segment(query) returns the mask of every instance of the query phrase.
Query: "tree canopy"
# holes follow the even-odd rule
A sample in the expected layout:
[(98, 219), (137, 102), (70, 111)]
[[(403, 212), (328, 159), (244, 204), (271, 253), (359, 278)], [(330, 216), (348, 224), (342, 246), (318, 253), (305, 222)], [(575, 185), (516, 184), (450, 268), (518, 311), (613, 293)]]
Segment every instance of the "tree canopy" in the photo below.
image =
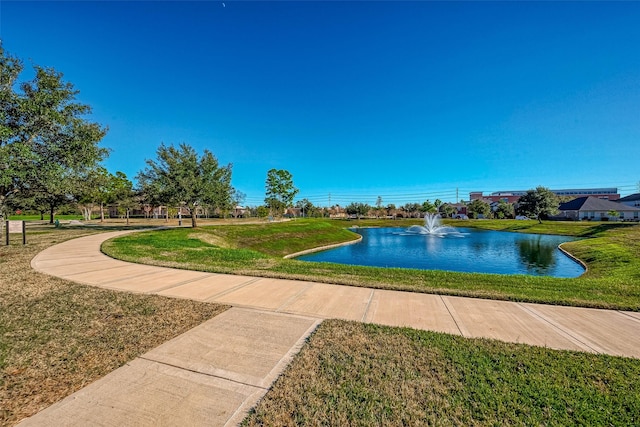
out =
[(232, 165), (220, 166), (216, 157), (209, 151), (205, 149), (201, 157), (189, 144), (181, 143), (178, 147), (172, 146), (166, 146), (163, 142), (158, 149), (156, 160), (146, 160), (147, 168), (139, 172), (137, 178), (141, 192), (147, 198), (155, 202), (173, 206), (181, 206), (188, 210), (191, 217), (192, 227), (197, 227), (197, 208), (207, 206), (222, 209), (228, 209), (231, 204), (234, 191), (231, 183)]
[(72, 84), (63, 80), (63, 74), (52, 68), (34, 66), (35, 76), (31, 81), (18, 83), (18, 78), (23, 69), (21, 61), (5, 52), (0, 43), (0, 212), (4, 208), (7, 198), (20, 192), (23, 198), (31, 197), (48, 206), (50, 210), (52, 223), (55, 209), (61, 204), (70, 200), (78, 191), (79, 176), (88, 169), (94, 167), (108, 155), (108, 151), (98, 145), (108, 130), (85, 118), (91, 111), (90, 106), (76, 102), (78, 92)]
[(518, 201), (518, 213), (537, 219), (541, 224), (543, 218), (548, 216), (555, 215), (558, 211), (559, 202), (557, 197), (550, 189), (540, 186), (534, 190), (532, 189), (527, 191)]
[(279, 216), (283, 214), (285, 209), (291, 207), (294, 199), (299, 190), (294, 185), (292, 176), (290, 172), (285, 170), (270, 169), (267, 174), (267, 178), (265, 184), (266, 192), (265, 203), (269, 209), (272, 215)]
[(476, 199), (467, 204), (467, 212), (470, 217), (477, 218), (482, 217), (487, 218), (491, 213), (491, 209), (490, 205), (486, 202), (480, 199)]
[(357, 202), (353, 202), (345, 207), (345, 212), (350, 215), (355, 215), (359, 218), (367, 215), (370, 210), (371, 210), (371, 206), (365, 203)]

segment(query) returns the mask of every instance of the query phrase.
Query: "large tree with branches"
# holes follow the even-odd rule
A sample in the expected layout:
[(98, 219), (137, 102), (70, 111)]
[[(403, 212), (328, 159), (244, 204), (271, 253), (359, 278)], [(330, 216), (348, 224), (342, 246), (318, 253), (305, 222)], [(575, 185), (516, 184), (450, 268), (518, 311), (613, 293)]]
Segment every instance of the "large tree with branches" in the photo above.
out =
[(206, 149), (201, 156), (189, 145), (182, 143), (178, 147), (161, 144), (157, 151), (157, 160), (146, 160), (147, 168), (137, 174), (137, 180), (142, 194), (149, 198), (168, 205), (182, 207), (188, 211), (191, 217), (192, 227), (197, 227), (197, 208), (206, 206), (223, 209), (230, 206), (234, 192), (231, 182), (232, 165), (220, 166), (216, 157)]
[(87, 170), (94, 167), (108, 155), (108, 150), (98, 146), (107, 129), (85, 118), (92, 111), (88, 105), (77, 102), (76, 97), (79, 92), (72, 84), (63, 80), (63, 74), (52, 68), (34, 66), (35, 76), (29, 81), (18, 83), (18, 77), (22, 70), (21, 61), (5, 52), (0, 43), (0, 212), (8, 198), (20, 192), (23, 198), (32, 197), (47, 205), (50, 211), (52, 223), (55, 209), (72, 198), (76, 192), (77, 177)]

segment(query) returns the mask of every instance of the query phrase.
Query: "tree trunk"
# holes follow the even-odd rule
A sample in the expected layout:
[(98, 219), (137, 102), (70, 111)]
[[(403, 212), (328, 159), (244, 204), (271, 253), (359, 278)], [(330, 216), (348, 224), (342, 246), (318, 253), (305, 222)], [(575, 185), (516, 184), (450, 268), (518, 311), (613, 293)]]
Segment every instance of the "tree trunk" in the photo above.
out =
[(104, 222), (104, 208), (103, 203), (101, 203), (100, 208), (100, 221), (101, 223)]
[(54, 206), (52, 205), (50, 205), (50, 222), (48, 223), (53, 224), (54, 222)]
[(126, 225), (129, 225), (129, 208), (126, 208)]
[(191, 216), (192, 228), (196, 228), (197, 226), (197, 216), (195, 212), (195, 208), (191, 210)]

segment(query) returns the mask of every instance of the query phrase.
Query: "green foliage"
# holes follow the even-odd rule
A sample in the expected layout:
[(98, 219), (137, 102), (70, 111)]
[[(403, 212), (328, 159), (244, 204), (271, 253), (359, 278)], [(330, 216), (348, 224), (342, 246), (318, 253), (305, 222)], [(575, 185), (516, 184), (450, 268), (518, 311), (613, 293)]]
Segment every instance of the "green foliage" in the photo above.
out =
[(478, 218), (480, 217), (487, 218), (491, 215), (491, 208), (489, 204), (483, 200), (477, 199), (467, 204), (467, 212), (470, 218)]
[(437, 207), (432, 203), (428, 200), (427, 200), (420, 206), (420, 211), (424, 213), (433, 213), (437, 212)]
[(272, 215), (280, 217), (284, 212), (285, 209), (292, 206), (294, 198), (299, 191), (294, 185), (291, 173), (286, 170), (280, 170), (272, 169), (268, 171), (265, 185), (266, 191), (265, 203), (269, 208)]
[(177, 147), (161, 144), (157, 151), (157, 160), (146, 160), (148, 167), (137, 175), (137, 179), (141, 188), (141, 192), (149, 201), (157, 203), (178, 206), (184, 206), (190, 213), (193, 227), (197, 226), (196, 207), (207, 205), (215, 209), (228, 209), (232, 203), (233, 189), (231, 185), (231, 164), (224, 166), (219, 166), (218, 161), (212, 153), (205, 149), (200, 157), (191, 146), (183, 143)]
[(18, 85), (17, 80), (23, 66), (19, 60), (7, 54), (0, 44), (0, 73), (2, 77), (0, 120), (0, 196), (0, 211), (5, 203), (7, 198), (20, 192), (24, 199), (32, 198), (35, 204), (46, 205), (50, 211), (52, 223), (54, 211), (57, 207), (70, 201), (80, 191), (78, 187), (79, 177), (84, 171), (93, 167), (107, 156), (108, 151), (97, 146), (107, 130), (85, 118), (91, 111), (90, 106), (76, 102), (77, 91), (72, 84), (63, 80), (63, 75), (54, 69), (35, 66), (35, 77), (31, 80)]
[(506, 202), (502, 200), (498, 204), (495, 213), (495, 217), (499, 219), (510, 219), (514, 218), (515, 214), (515, 210), (513, 204)]
[(552, 191), (545, 187), (539, 186), (534, 190), (530, 190), (518, 200), (518, 213), (537, 219), (540, 223), (544, 217), (555, 215), (558, 213), (559, 199)]
[(439, 211), (443, 214), (444, 217), (449, 217), (449, 218), (457, 212), (456, 208), (450, 204), (446, 203), (444, 203), (439, 207)]
[(365, 203), (353, 202), (345, 207), (345, 212), (349, 215), (355, 215), (359, 218), (366, 216), (371, 209), (371, 206)]
[(104, 219), (104, 205), (117, 203), (119, 207), (123, 209), (125, 214), (133, 205), (133, 185), (123, 172), (118, 171), (115, 175), (111, 174), (103, 167), (96, 167), (87, 171), (80, 178), (78, 202), (83, 206), (85, 220), (88, 220), (91, 210), (95, 204), (100, 205), (100, 211), (101, 223)]
[(265, 206), (258, 206), (256, 209), (256, 213), (257, 217), (262, 218), (267, 218), (269, 215), (269, 208)]

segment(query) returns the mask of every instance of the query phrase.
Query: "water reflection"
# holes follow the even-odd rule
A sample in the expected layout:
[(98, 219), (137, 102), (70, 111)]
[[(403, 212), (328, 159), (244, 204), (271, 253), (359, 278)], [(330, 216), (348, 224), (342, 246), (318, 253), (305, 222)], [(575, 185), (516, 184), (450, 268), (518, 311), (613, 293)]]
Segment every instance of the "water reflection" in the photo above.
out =
[(393, 228), (379, 228), (354, 230), (363, 235), (363, 240), (356, 244), (298, 257), (300, 260), (370, 266), (486, 273), (544, 275), (559, 277), (577, 277), (584, 272), (583, 268), (556, 248), (560, 243), (576, 239), (561, 236), (535, 235), (466, 229), (460, 229), (464, 234), (464, 238), (435, 236), (415, 233), (405, 233)]
[(518, 240), (516, 244), (519, 251), (519, 255), (528, 272), (535, 275), (544, 275), (556, 265), (556, 259), (555, 254), (557, 250), (557, 245), (550, 244), (543, 241), (542, 236), (537, 236), (537, 238), (533, 238)]

